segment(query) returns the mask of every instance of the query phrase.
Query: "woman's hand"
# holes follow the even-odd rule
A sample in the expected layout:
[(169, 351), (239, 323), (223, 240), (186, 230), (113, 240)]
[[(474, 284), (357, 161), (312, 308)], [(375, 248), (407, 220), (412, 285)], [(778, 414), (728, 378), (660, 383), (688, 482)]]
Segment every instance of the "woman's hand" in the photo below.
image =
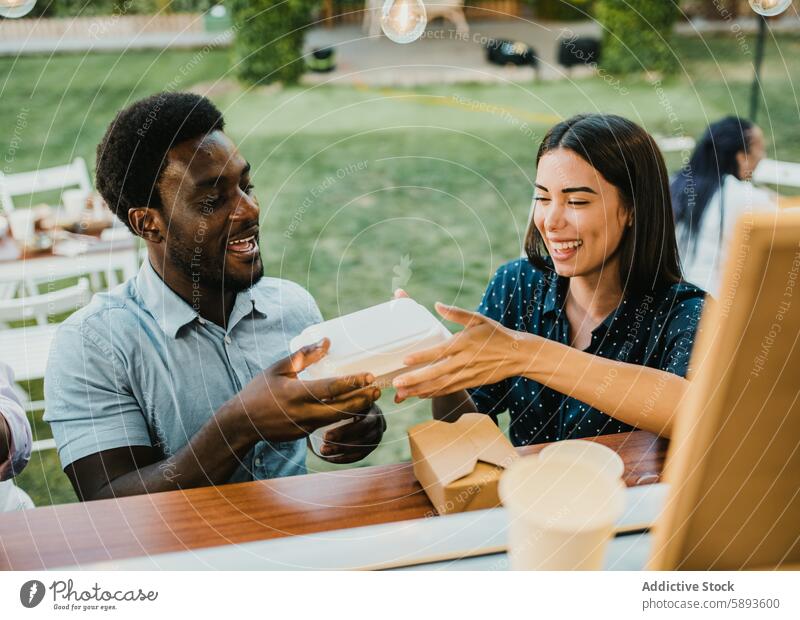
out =
[(507, 328), (498, 322), (480, 314), (452, 306), (436, 303), (436, 310), (444, 318), (463, 325), (465, 329), (443, 344), (410, 355), (403, 360), (407, 366), (437, 362), (424, 368), (402, 374), (394, 379), (393, 384), (397, 391), (395, 401), (400, 402), (411, 396), (426, 398), (450, 394), (466, 388), (495, 383), (509, 377), (520, 375), (527, 364), (525, 358), (530, 359), (529, 354), (520, 354), (523, 342), (535, 339), (532, 335)]

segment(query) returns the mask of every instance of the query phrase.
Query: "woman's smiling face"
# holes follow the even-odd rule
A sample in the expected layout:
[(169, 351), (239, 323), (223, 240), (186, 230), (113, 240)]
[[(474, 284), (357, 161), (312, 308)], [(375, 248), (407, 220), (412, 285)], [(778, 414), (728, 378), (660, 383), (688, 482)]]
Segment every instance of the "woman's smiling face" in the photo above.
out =
[(547, 153), (540, 159), (537, 169), (533, 223), (540, 234), (553, 261), (556, 272), (563, 277), (585, 276), (600, 272), (618, 248), (626, 228), (632, 220), (621, 200), (617, 188), (606, 180), (598, 171), (573, 151), (563, 148), (558, 148)]

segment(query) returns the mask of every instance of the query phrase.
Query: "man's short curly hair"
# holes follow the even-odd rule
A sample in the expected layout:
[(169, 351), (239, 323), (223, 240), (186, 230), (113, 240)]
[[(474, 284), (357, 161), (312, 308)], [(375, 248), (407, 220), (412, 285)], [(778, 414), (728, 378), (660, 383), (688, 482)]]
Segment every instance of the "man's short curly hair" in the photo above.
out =
[(139, 101), (120, 111), (110, 125), (97, 148), (96, 187), (112, 211), (129, 227), (128, 213), (131, 208), (146, 207), (161, 208), (162, 204), (157, 185), (167, 161), (167, 152), (174, 146), (186, 140), (193, 139), (224, 128), (224, 120), (221, 112), (205, 97), (189, 93), (162, 92)]

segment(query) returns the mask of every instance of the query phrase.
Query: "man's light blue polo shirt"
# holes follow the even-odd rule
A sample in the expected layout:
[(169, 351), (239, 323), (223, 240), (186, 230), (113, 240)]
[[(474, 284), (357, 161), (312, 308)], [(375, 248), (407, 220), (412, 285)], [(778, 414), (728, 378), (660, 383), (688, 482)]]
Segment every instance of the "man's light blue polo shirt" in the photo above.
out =
[[(289, 281), (265, 277), (249, 290), (237, 294), (227, 330), (199, 316), (195, 309), (164, 284), (146, 259), (137, 276), (109, 292), (95, 295), (89, 305), (72, 315), (60, 327), (51, 350), (45, 380), (46, 411), (44, 419), (51, 424), (63, 467), (85, 456), (109, 449), (130, 446), (156, 446), (166, 458), (184, 446), (227, 400), (234, 396), (262, 370), (289, 354), (289, 340), (309, 325), (322, 321), (316, 302), (304, 288)], [(305, 473), (305, 439), (285, 442), (260, 441), (244, 458), (231, 480), (263, 479)]]

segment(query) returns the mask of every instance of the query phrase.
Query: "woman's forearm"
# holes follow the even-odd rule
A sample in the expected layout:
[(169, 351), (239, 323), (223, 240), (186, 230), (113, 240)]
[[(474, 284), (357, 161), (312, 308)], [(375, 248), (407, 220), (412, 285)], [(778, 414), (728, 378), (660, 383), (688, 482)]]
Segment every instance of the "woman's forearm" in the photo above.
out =
[(566, 345), (536, 336), (529, 336), (516, 352), (519, 374), (583, 402), (627, 424), (665, 436), (670, 435), (675, 418), (689, 385), (687, 380), (672, 373), (643, 366), (611, 360), (581, 351)]

